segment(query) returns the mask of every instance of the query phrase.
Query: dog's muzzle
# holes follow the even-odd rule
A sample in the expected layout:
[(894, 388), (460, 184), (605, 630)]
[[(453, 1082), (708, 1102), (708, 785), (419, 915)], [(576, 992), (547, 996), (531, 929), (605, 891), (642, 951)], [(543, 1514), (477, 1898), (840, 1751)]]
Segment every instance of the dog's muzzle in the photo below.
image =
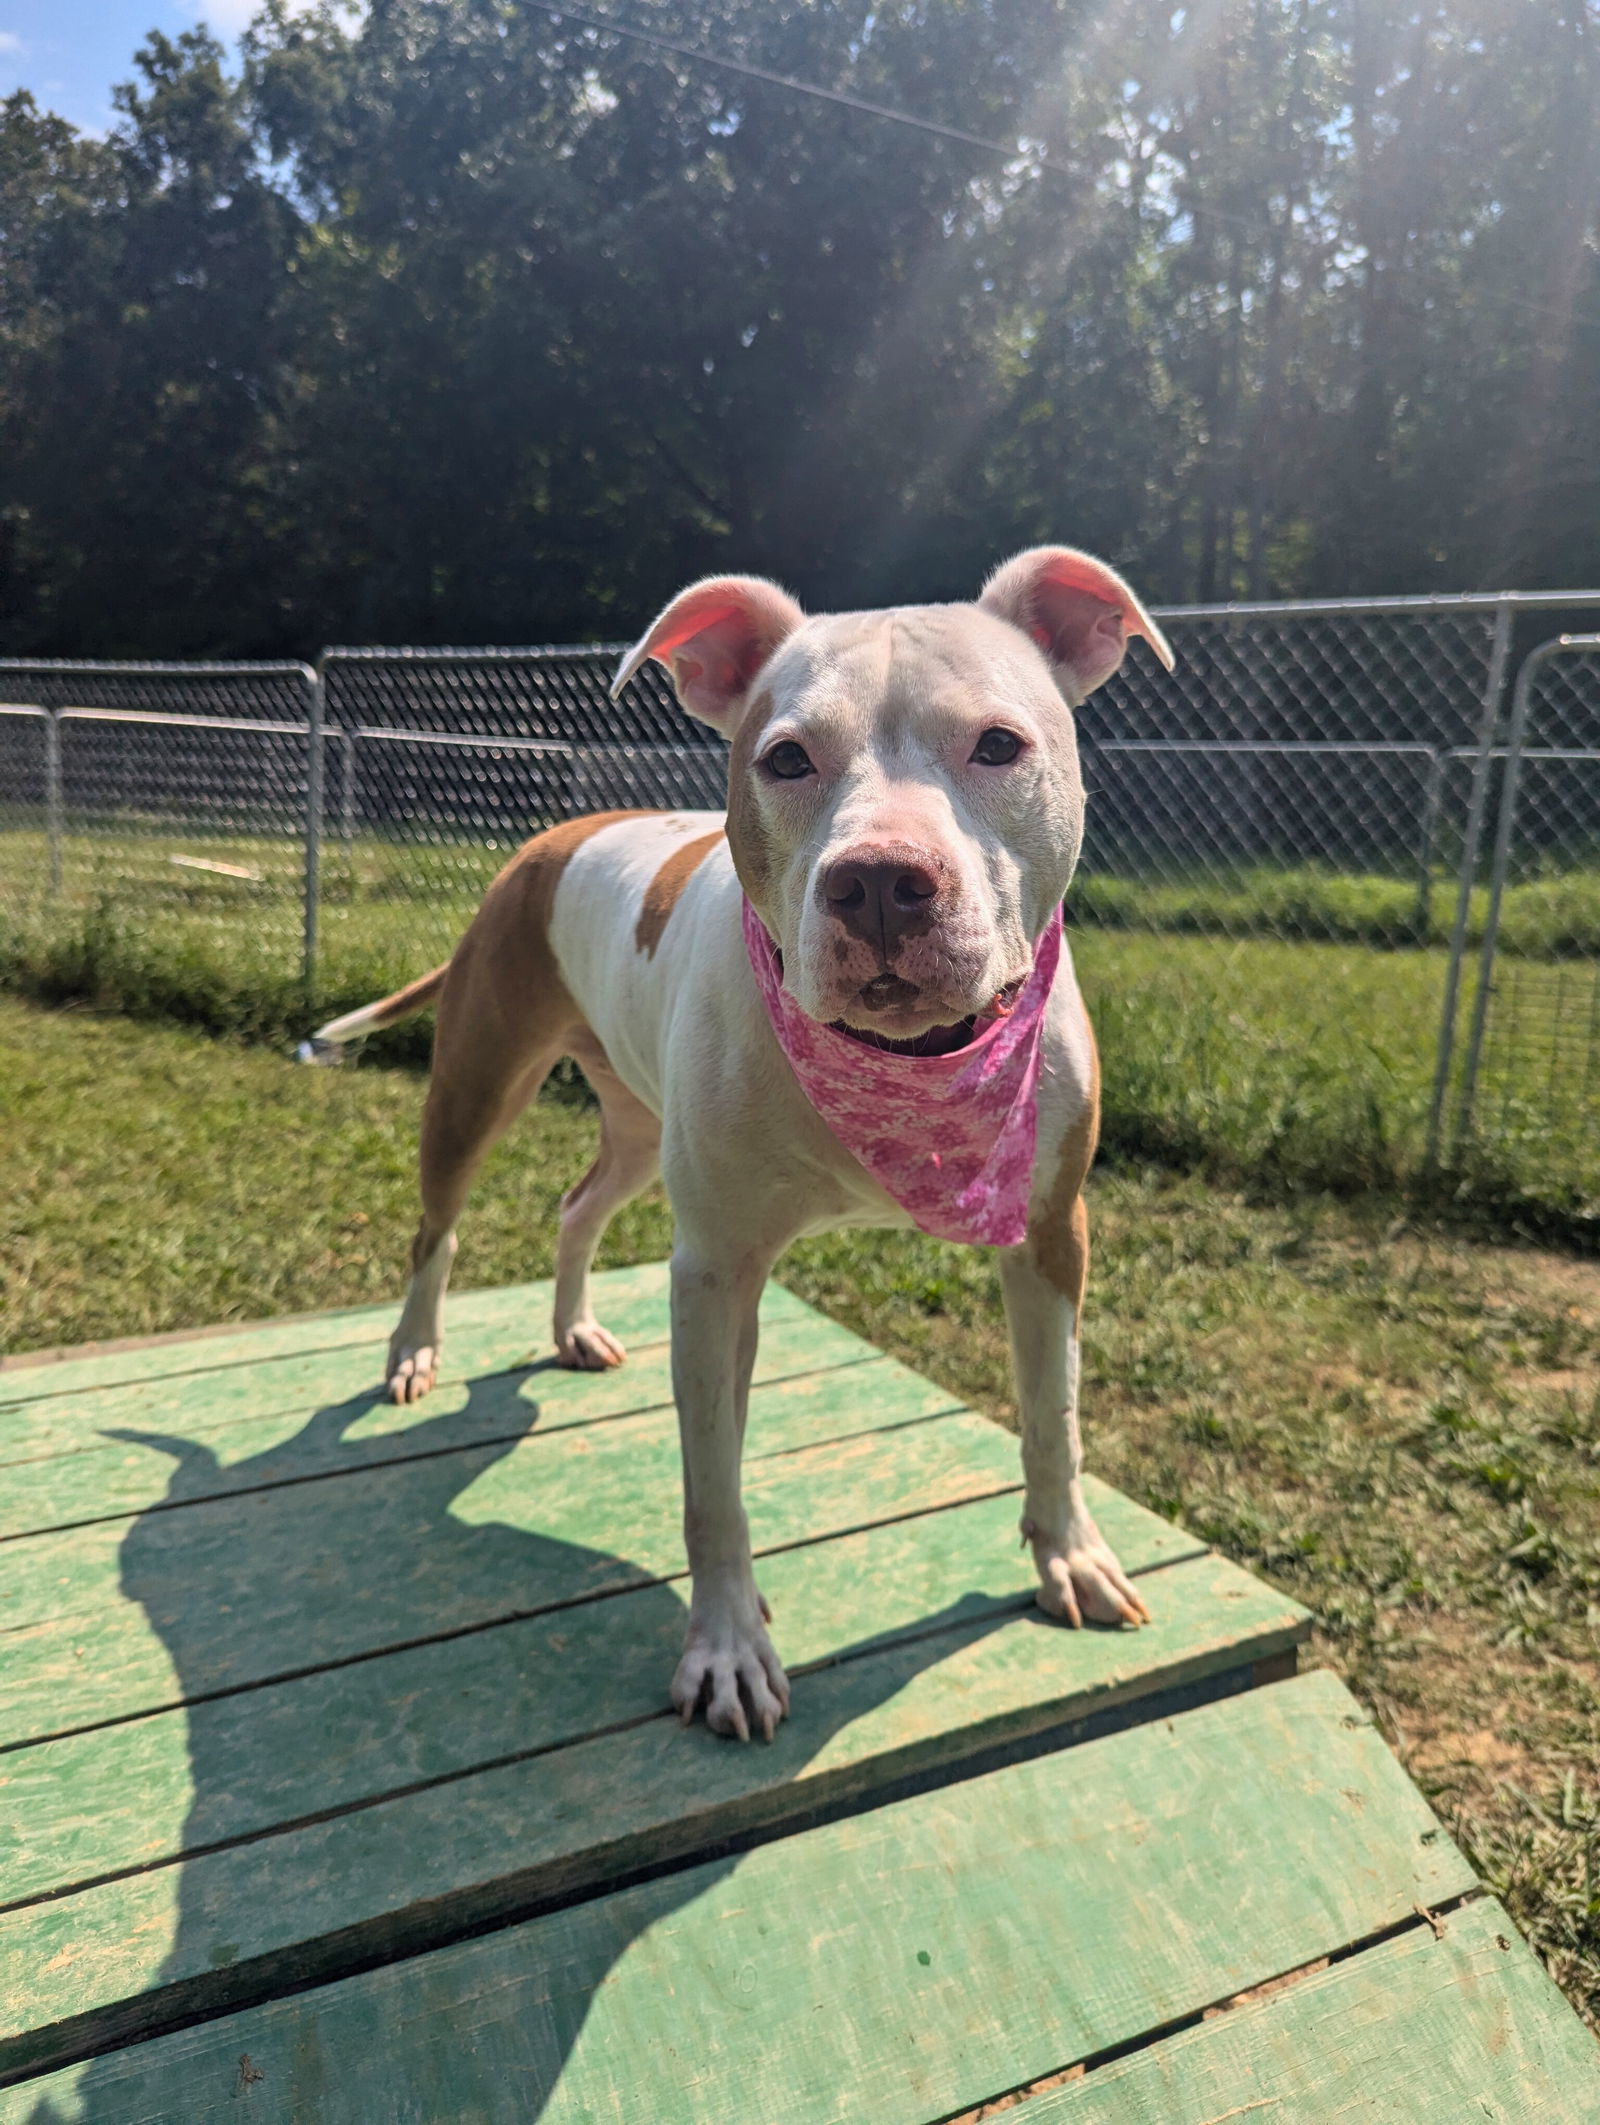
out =
[(947, 896), (947, 872), (941, 858), (910, 845), (884, 847), (869, 845), (848, 851), (826, 864), (817, 888), (822, 908), (852, 938), (876, 951), (886, 971), (907, 939), (926, 934), (942, 917)]

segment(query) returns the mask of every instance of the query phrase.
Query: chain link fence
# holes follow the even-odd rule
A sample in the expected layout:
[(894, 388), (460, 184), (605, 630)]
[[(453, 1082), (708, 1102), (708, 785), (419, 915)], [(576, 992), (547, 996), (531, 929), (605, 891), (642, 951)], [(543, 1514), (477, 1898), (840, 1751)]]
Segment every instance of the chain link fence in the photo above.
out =
[[(1153, 917), (1185, 896), (1204, 928), (1222, 933), (1339, 936), (1355, 921), (1362, 940), (1372, 942), (1372, 914), (1340, 909), (1335, 896), (1283, 888), (1284, 878), (1324, 875), (1391, 878), (1406, 889), (1387, 896), (1387, 942), (1426, 941), (1432, 933), (1434, 878), (1459, 855), (1440, 831), (1461, 809), (1452, 801), (1473, 758), (1493, 661), (1496, 613), (1493, 608), (1175, 613), (1163, 616), (1180, 659), (1171, 676), (1145, 659), (1129, 666), (1086, 706), (1079, 723), (1095, 783), (1084, 854), (1085, 874), (1146, 888), (1135, 896), (1104, 889), (1083, 894), (1085, 917), (1114, 920), (1119, 906), (1137, 906)], [(1279, 881), (1269, 905), (1261, 873)]]
[[(1593, 638), (1522, 661), (1542, 620), (1600, 610), (1600, 593), (1240, 606), (1161, 613), (1179, 660), (1170, 677), (1140, 651), (1078, 716), (1089, 806), (1084, 858), (1068, 904), (1075, 952), (1106, 1055), (1107, 1135), (1122, 1148), (1348, 1188), (1477, 1166), (1567, 1207), (1600, 1208), (1600, 1065), (1600, 661)], [(333, 649), (308, 666), (0, 663), (0, 911), (12, 969), (63, 958), (61, 984), (125, 996), (105, 970), (143, 965), (157, 999), (211, 989), (215, 1022), (277, 1029), (366, 999), (445, 958), (506, 855), (541, 825), (601, 808), (721, 806), (726, 754), (715, 736), (683, 716), (654, 666), (609, 702), (618, 646), (575, 649)]]
[[(1084, 858), (1068, 907), (1080, 926), (1078, 955), (1108, 1048), (1120, 1040), (1131, 1074), (1106, 1058), (1112, 1110), (1127, 1096), (1126, 1139), (1162, 1155), (1225, 1144), (1237, 1166), (1340, 1187), (1470, 1171), (1471, 1186), (1583, 1216), (1600, 1213), (1600, 1121), (1586, 1050), (1575, 1029), (1600, 965), (1600, 861), (1593, 832), (1593, 729), (1573, 715), (1538, 748), (1515, 739), (1518, 663), (1544, 615), (1600, 608), (1600, 596), (1573, 594), (1234, 607), (1162, 613), (1179, 662), (1173, 676), (1135, 660), (1079, 714), (1089, 805)], [(1514, 817), (1536, 854), (1507, 871), (1496, 825)], [(1515, 799), (1513, 755), (1541, 778)], [(1500, 1104), (1483, 1100), (1487, 1069)]]
[(159, 990), (184, 966), (223, 969), (235, 995), (261, 983), (277, 989), (300, 980), (315, 939), (316, 749), (309, 743), (320, 689), (315, 672), (300, 663), (116, 664), (0, 660), (0, 908), (8, 924), (11, 957), (55, 964), (63, 982), (94, 958), (142, 961)]
[[(725, 795), (725, 753), (718, 738), (683, 715), (662, 676), (651, 666), (615, 704), (608, 693), (622, 645), (578, 649), (332, 649), (320, 660), (325, 692), (327, 767), (326, 941), (333, 952), (398, 966), (401, 951), (434, 960), (448, 956), (493, 874), (534, 828), (585, 813), (622, 807), (721, 808)], [(396, 933), (394, 910), (406, 909), (403, 933)]]

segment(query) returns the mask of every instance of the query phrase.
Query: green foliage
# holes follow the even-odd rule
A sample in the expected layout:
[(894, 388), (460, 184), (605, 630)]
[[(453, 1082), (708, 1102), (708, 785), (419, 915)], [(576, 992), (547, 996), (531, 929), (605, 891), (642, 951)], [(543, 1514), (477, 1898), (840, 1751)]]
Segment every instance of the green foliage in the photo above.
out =
[(171, 39), (154, 31), (137, 57), (142, 82), (115, 92), (124, 124), (105, 146), (80, 142), (19, 92), (0, 109), (0, 162), (20, 160), (31, 169), (35, 188), (0, 232), (0, 280), (16, 246), (30, 267), (0, 348), (5, 476), (0, 511), (9, 527), (16, 564), (0, 584), (8, 638), (97, 648), (113, 638), (121, 654), (198, 653), (228, 641), (239, 652), (261, 647), (280, 624), (274, 599), (271, 515), (260, 494), (263, 447), (282, 383), (281, 289), (291, 265), (297, 217), (257, 166), (256, 145), (218, 43), (202, 28)]
[(1594, 5), (1359, 9), (1345, 0), (1225, 0), (1218, 7), (1091, 9), (1081, 0), (932, 0), (897, 12), (827, 1), (671, 0), (649, 23), (678, 42), (1021, 147), (1014, 161), (498, 0), (396, 0), (360, 11), (268, 0), (233, 80), (207, 31), (148, 38), (109, 140), (87, 142), (20, 93), (0, 108), (0, 647), (53, 654), (308, 651), (330, 640), (574, 640), (623, 634), (685, 578), (724, 566), (776, 572), (815, 604), (966, 595), (1007, 548), (1051, 536), (1105, 550), (1165, 598), (1575, 583), (1600, 578), (1599, 57)]

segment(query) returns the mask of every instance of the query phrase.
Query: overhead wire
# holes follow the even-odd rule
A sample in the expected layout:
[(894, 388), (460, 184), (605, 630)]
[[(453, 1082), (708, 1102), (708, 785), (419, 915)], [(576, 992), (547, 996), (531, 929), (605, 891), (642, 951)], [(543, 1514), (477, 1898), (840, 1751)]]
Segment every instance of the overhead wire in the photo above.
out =
[[(561, 4), (561, 0), (521, 0), (522, 5), (559, 23), (566, 22), (666, 52), (695, 64), (740, 76), (990, 153), (1012, 164), (1022, 163), (1052, 176), (1072, 181), (1077, 174), (1018, 143), (1006, 144), (840, 91), (833, 90), (656, 34), (626, 23)], [(1269, 222), (1204, 204), (1174, 209), (1175, 218), (1204, 219), (1267, 238), (1278, 233)], [(1479, 289), (1477, 299), (1554, 319), (1570, 328), (1576, 323), (1571, 304), (1561, 308), (1503, 291)]]
[(665, 51), (699, 64), (760, 81), (812, 99), (824, 101), (998, 155), (1011, 163), (1021, 160), (1064, 178), (1073, 174), (1015, 144), (1011, 146), (836, 90), (831, 90), (742, 61), (692, 47), (611, 19), (592, 15), (551, 0), (522, 0), (522, 4), (559, 21), (566, 21)]

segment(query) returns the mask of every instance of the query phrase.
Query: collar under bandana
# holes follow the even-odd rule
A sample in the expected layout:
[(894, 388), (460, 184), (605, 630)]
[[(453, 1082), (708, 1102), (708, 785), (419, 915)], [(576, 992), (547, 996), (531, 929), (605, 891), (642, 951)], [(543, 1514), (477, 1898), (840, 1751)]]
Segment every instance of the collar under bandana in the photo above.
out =
[(748, 954), (777, 1040), (803, 1092), (839, 1141), (928, 1234), (965, 1243), (1015, 1245), (1025, 1236), (1037, 1127), (1036, 1098), (1044, 1013), (1061, 955), (1061, 917), (1057, 909), (1036, 946), (1033, 968), (1009, 1014), (984, 1027), (967, 1046), (949, 1054), (924, 1056), (873, 1048), (807, 1016), (784, 989), (778, 951), (747, 899), (742, 918)]

